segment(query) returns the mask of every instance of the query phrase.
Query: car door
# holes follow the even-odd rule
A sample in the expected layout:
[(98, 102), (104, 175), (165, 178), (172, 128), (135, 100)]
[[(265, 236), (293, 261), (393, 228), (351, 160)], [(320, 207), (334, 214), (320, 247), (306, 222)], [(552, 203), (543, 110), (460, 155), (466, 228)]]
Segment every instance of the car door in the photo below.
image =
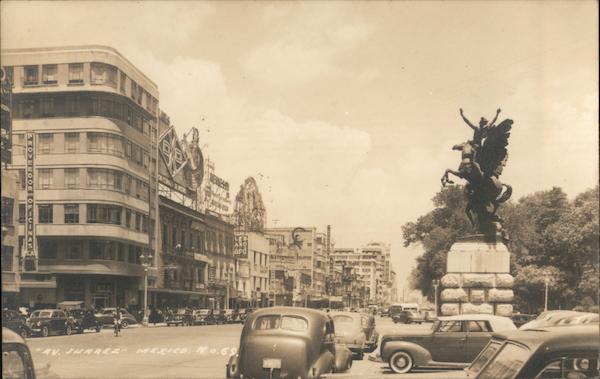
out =
[(473, 361), (489, 341), (491, 337), (491, 329), (488, 322), (483, 320), (468, 320), (463, 322), (467, 333), (467, 338), (465, 342), (464, 353), (466, 361), (470, 362)]
[(446, 320), (440, 322), (437, 327), (437, 328), (432, 334), (430, 342), (427, 347), (431, 353), (433, 360), (437, 362), (457, 362), (455, 363), (467, 362), (464, 350), (467, 334), (463, 327), (463, 322), (460, 320)]

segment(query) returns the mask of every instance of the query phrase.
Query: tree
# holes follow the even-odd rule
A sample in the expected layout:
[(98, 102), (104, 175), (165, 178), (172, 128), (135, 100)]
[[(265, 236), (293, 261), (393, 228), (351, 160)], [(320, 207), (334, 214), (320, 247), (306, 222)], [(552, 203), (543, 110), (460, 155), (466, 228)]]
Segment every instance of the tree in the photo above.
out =
[(435, 209), (420, 218), (415, 222), (406, 223), (402, 228), (405, 247), (415, 243), (421, 243), (425, 251), (423, 255), (417, 258), (417, 265), (411, 274), (410, 282), (413, 288), (418, 289), (431, 300), (433, 299), (433, 288), (432, 283), (434, 279), (440, 279), (445, 273), (447, 252), (456, 239), (475, 232), (464, 211), (466, 206), (466, 200), (461, 186), (449, 186), (442, 189), (433, 199)]

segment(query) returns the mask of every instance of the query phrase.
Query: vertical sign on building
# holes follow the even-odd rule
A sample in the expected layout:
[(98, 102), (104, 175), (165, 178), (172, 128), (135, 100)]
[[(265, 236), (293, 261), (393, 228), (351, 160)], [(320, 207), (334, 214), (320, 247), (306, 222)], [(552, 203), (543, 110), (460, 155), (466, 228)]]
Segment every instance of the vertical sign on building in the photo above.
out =
[(35, 136), (34, 133), (26, 133), (26, 205), (25, 240), (24, 247), (25, 251), (24, 264), (24, 271), (36, 271), (37, 265), (37, 259), (35, 249), (35, 226), (34, 211), (35, 207), (34, 200), (34, 140)]
[(248, 236), (246, 235), (237, 235), (235, 236), (234, 245), (234, 253), (237, 258), (248, 258)]

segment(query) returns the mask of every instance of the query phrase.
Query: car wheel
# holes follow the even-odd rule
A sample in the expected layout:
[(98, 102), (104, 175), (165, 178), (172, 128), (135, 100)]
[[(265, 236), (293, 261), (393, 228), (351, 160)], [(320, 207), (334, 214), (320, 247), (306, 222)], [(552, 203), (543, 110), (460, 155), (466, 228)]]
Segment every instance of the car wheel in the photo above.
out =
[(414, 362), (412, 356), (408, 352), (402, 351), (396, 351), (390, 358), (389, 363), (389, 367), (396, 373), (407, 373), (413, 368)]
[(71, 335), (72, 333), (72, 329), (70, 325), (67, 325), (65, 331), (65, 335)]
[(95, 332), (100, 332), (101, 328), (100, 324), (99, 326), (98, 324), (95, 329), (97, 331)]
[(127, 320), (123, 320), (121, 323), (121, 327), (124, 329), (128, 327), (128, 325), (129, 325)]
[[(348, 362), (347, 366), (346, 371), (349, 371), (351, 368), (353, 364), (353, 360), (350, 358), (348, 361)], [(362, 360), (362, 357), (361, 358)]]
[(47, 326), (44, 326), (42, 329), (41, 333), (43, 337), (48, 337), (49, 333), (49, 330)]

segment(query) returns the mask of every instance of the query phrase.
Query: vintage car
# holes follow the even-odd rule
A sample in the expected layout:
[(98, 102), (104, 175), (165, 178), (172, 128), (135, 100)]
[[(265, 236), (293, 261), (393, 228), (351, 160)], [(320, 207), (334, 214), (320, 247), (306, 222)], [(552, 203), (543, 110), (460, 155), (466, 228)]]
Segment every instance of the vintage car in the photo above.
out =
[(32, 317), (27, 320), (28, 325), (31, 330), (31, 335), (39, 335), (46, 337), (52, 334), (61, 334), (70, 335), (77, 330), (76, 329), (74, 321), (69, 318), (65, 312), (59, 309), (47, 309), (32, 313)]
[(31, 353), (25, 342), (21, 337), (11, 330), (4, 327), (2, 329), (2, 378), (12, 378), (35, 379), (36, 375)]
[(175, 325), (176, 326), (190, 326), (194, 324), (194, 319), (193, 312), (189, 309), (181, 308), (174, 313), (168, 314), (165, 321), (167, 326)]
[(8, 310), (4, 309), (6, 310), (2, 310), (2, 326), (12, 330), (23, 338), (28, 338), (31, 334), (31, 330), (27, 324), (25, 316), (16, 311), (12, 310)]
[[(117, 308), (102, 308), (99, 313), (95, 314), (95, 317), (99, 320), (102, 325), (113, 325), (114, 321), (113, 320), (113, 316)], [(123, 308), (119, 308), (121, 313), (121, 319), (120, 324), (122, 328), (126, 328), (130, 325), (138, 324), (134, 316), (130, 314), (127, 310)]]
[(65, 311), (67, 315), (73, 322), (75, 330), (79, 333), (83, 333), (84, 331), (89, 329), (94, 330), (97, 332), (100, 332), (102, 325), (100, 321), (96, 318), (93, 312), (89, 310), (79, 309), (73, 309)]
[(425, 318), (418, 312), (413, 310), (405, 310), (398, 313), (393, 316), (393, 321), (396, 323), (403, 323), (407, 324), (416, 323), (420, 324), (425, 322)]
[(335, 335), (335, 342), (339, 344), (343, 344), (350, 349), (356, 359), (362, 360), (367, 349), (367, 336), (364, 327), (367, 320), (367, 316), (354, 312), (330, 312), (329, 315), (334, 321)]
[(225, 313), (225, 309), (215, 309), (213, 312), (215, 324), (223, 324), (227, 323), (227, 321)]
[(600, 348), (600, 340), (598, 336), (598, 325), (577, 325), (566, 327), (551, 327), (494, 334), (493, 338), (465, 371), (469, 378), (488, 379), (564, 378), (571, 379), (599, 378), (600, 374), (598, 361)]
[(253, 312), (255, 310), (251, 308), (240, 308), (238, 311), (239, 315), (239, 319), (241, 323), (244, 323), (249, 314)]
[(537, 318), (523, 325), (518, 329), (523, 330), (528, 330), (543, 327), (566, 325), (570, 325), (592, 323), (598, 323), (599, 319), (598, 314), (583, 312), (558, 310), (560, 311), (550, 311), (544, 312)]
[(420, 330), (408, 333), (384, 335), (381, 340), (380, 355), (383, 361), (388, 363), (390, 368), (397, 373), (407, 373), (416, 367), (437, 368), (443, 367), (450, 368), (466, 367), (477, 355), (489, 341), (493, 332), (515, 330), (515, 326), (510, 318), (491, 315), (467, 314), (457, 316), (441, 317), (435, 322), (430, 330)]
[(239, 321), (239, 314), (237, 309), (226, 309), (225, 311), (224, 309), (224, 314), (225, 322), (228, 323), (235, 323)]
[(324, 374), (334, 372), (344, 372), (352, 366), (352, 353), (347, 347), (335, 343), (335, 329), (333, 320), (324, 312), (312, 309), (293, 307), (274, 307), (257, 310), (248, 316), (242, 331), (238, 353), (231, 356), (226, 368), (226, 378), (297, 378), (308, 379), (319, 378)]
[(206, 325), (213, 324), (215, 323), (214, 318), (213, 311), (210, 309), (197, 309), (192, 312), (194, 326), (195, 325)]

